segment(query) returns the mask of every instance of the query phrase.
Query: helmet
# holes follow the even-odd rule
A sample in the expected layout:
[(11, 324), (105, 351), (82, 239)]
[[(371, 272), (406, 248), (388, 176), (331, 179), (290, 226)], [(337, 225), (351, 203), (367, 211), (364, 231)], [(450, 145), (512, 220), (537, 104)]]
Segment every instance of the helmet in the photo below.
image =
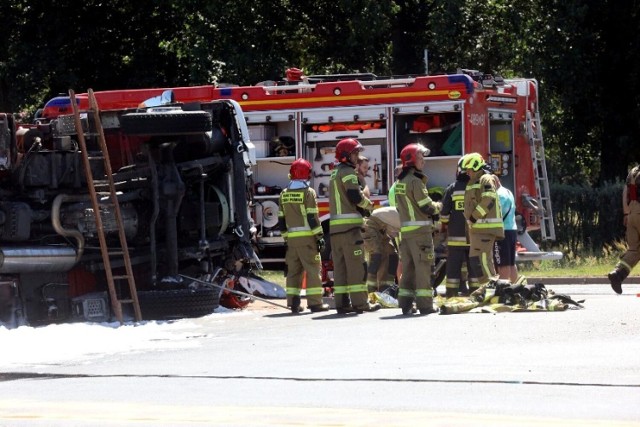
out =
[(411, 166), (415, 166), (416, 160), (419, 156), (424, 157), (429, 156), (430, 150), (420, 144), (413, 143), (404, 147), (401, 152), (400, 155), (403, 167)]
[(355, 151), (359, 152), (363, 150), (364, 148), (361, 143), (357, 140), (353, 138), (346, 138), (339, 141), (336, 147), (335, 157), (338, 162), (344, 162), (349, 160), (350, 155)]
[(474, 152), (466, 155), (463, 157), (461, 167), (465, 170), (470, 169), (476, 172), (482, 169), (486, 164), (482, 156), (478, 153)]
[(309, 161), (302, 158), (300, 158), (291, 163), (289, 178), (292, 179), (306, 180), (310, 179), (312, 167)]
[(464, 171), (464, 169), (462, 167), (464, 160), (466, 156), (466, 155), (459, 158), (457, 165), (457, 174), (463, 173)]

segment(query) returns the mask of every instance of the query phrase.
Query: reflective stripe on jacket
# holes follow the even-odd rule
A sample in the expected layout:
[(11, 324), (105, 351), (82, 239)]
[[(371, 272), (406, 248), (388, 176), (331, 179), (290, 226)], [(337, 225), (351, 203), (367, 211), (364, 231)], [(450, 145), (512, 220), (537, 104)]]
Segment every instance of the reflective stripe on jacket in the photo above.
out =
[[(282, 237), (289, 239), (303, 237), (318, 237), (322, 236), (323, 231), (318, 218), (318, 210), (315, 191), (309, 187), (298, 189), (285, 188), (280, 195), (280, 209), (278, 213), (279, 218), (284, 218), (286, 225), (286, 230), (282, 230)], [(317, 226), (312, 229), (309, 224), (308, 217), (309, 214), (315, 215)]]
[(469, 246), (467, 224), (466, 218), (464, 216), (464, 199), (467, 182), (459, 179), (446, 187), (443, 197), (441, 214), (440, 219), (442, 223), (447, 225), (447, 246)]
[[(373, 205), (371, 201), (365, 196), (360, 187), (357, 175), (355, 169), (347, 163), (340, 163), (332, 172), (330, 180), (329, 209), (330, 207), (330, 234), (339, 233), (363, 226), (363, 217), (358, 208), (367, 210), (371, 210)], [(354, 192), (357, 191), (360, 195), (360, 200), (357, 204), (348, 199), (348, 191)]]
[(472, 176), (466, 187), (464, 203), (464, 216), (469, 222), (469, 233), (480, 233), (493, 235), (497, 237), (504, 237), (504, 229), (500, 205), (492, 176), (482, 171), (480, 171)]
[(402, 179), (396, 182), (395, 187), (395, 192), (396, 206), (399, 215), (401, 226), (400, 235), (424, 233), (432, 233), (433, 229), (433, 223), (431, 215), (427, 214), (424, 208), (433, 206), (435, 213), (438, 211), (428, 193), (425, 182), (422, 178), (425, 175), (414, 173), (407, 173)]

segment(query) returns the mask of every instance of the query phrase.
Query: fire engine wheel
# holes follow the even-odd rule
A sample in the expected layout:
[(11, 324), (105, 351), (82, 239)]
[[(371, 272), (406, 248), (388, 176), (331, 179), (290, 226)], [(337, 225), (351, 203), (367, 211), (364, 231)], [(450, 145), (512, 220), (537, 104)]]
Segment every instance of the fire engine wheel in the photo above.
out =
[(151, 136), (174, 135), (198, 134), (212, 130), (212, 122), (211, 115), (205, 111), (178, 111), (180, 112), (156, 113), (131, 113), (121, 116), (120, 123), (123, 133), (131, 135), (144, 135)]
[(210, 314), (219, 306), (219, 290), (212, 287), (204, 287), (195, 289), (183, 289), (159, 291), (138, 291), (138, 297), (143, 320), (163, 320), (181, 318), (190, 318), (199, 317)]

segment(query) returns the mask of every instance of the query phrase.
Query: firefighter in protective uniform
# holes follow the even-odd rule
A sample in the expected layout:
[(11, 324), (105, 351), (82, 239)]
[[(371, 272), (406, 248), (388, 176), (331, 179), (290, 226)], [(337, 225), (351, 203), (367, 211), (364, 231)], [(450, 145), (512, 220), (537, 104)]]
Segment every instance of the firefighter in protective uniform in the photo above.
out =
[[(400, 255), (403, 265), (403, 273), (399, 284), (398, 299), (398, 304), (402, 311), (403, 315), (410, 315), (419, 310), (421, 314), (430, 314), (438, 311), (433, 305), (433, 291), (431, 279), (435, 256), (433, 242), (434, 223), (440, 210), (440, 205), (431, 199), (426, 186), (428, 178), (422, 171), (425, 164), (425, 158), (430, 152), (427, 148), (419, 144), (410, 144), (403, 148), (400, 154), (403, 169), (395, 185), (395, 199), (400, 221)], [(416, 308), (412, 307), (415, 300)]]
[(287, 244), (286, 258), (287, 270), (286, 283), (287, 303), (293, 314), (302, 312), (300, 293), (303, 280), (303, 275), (306, 271), (306, 295), (308, 308), (313, 312), (327, 311), (330, 307), (322, 301), (323, 288), (320, 276), (320, 252), (324, 246), (323, 232), (318, 215), (318, 209), (315, 191), (308, 185), (312, 169), (311, 165), (306, 159), (297, 159), (291, 164), (289, 176), (290, 182), (280, 195), (279, 226), (281, 233)]
[(469, 177), (462, 168), (464, 157), (461, 157), (458, 162), (456, 180), (445, 189), (442, 202), (442, 210), (440, 216), (443, 231), (446, 232), (447, 255), (446, 274), (446, 298), (457, 296), (466, 278), (472, 287), (478, 288), (477, 278), (469, 276), (468, 272), (464, 272), (469, 266), (469, 235), (466, 220), (464, 216), (464, 196)]
[(364, 147), (354, 138), (346, 138), (339, 141), (336, 147), (336, 165), (331, 174), (329, 186), (330, 229), (331, 247), (334, 272), (334, 283), (333, 287), (336, 311), (340, 314), (355, 312), (374, 311), (380, 308), (380, 304), (369, 304), (366, 282), (366, 264), (362, 238), (363, 216), (369, 216), (373, 208), (372, 202), (364, 195), (359, 183), (355, 168), (360, 154)]
[(384, 290), (391, 287), (395, 284), (395, 277), (399, 261), (394, 239), (398, 236), (400, 225), (398, 213), (396, 207), (381, 207), (373, 211), (370, 217), (365, 219), (365, 225), (363, 234), (364, 246), (368, 256), (367, 271), (367, 280), (366, 282), (369, 293)]
[[(470, 241), (469, 260), (469, 272), (472, 277), (478, 277), (478, 287), (486, 286), (491, 280), (497, 280), (492, 253), (496, 238), (504, 238), (504, 229), (500, 205), (496, 191), (495, 182), (482, 156), (478, 153), (471, 153), (464, 156), (461, 167), (470, 177), (465, 190), (464, 205), (464, 215), (467, 221)], [(470, 291), (476, 290), (472, 285)]]
[(626, 228), (625, 238), (628, 248), (622, 256), (614, 269), (607, 275), (612, 288), (617, 294), (622, 294), (622, 283), (627, 278), (631, 271), (640, 260), (640, 165), (632, 168), (628, 174), (622, 196), (623, 215), (623, 223)]

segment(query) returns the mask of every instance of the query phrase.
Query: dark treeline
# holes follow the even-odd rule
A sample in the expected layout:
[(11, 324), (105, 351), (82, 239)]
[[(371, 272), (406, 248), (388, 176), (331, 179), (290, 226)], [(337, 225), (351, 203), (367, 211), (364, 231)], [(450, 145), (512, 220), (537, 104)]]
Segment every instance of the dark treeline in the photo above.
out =
[(29, 116), (48, 99), (71, 88), (77, 91), (222, 83), (250, 84), (282, 78), (285, 69), (294, 65), (309, 74), (371, 72), (380, 75), (424, 73), (424, 50), (428, 49), (428, 68), (431, 73), (452, 72), (459, 68), (470, 68), (507, 77), (535, 77), (541, 82), (541, 105), (550, 176), (556, 182), (595, 185), (625, 177), (628, 163), (640, 161), (640, 48), (639, 16), (640, 2), (593, 0), (494, 0), (482, 2), (457, 0), (402, 0), (390, 1), (368, 0), (250, 0), (167, 0), (55, 1), (2, 0), (0, 35), (0, 110)]

